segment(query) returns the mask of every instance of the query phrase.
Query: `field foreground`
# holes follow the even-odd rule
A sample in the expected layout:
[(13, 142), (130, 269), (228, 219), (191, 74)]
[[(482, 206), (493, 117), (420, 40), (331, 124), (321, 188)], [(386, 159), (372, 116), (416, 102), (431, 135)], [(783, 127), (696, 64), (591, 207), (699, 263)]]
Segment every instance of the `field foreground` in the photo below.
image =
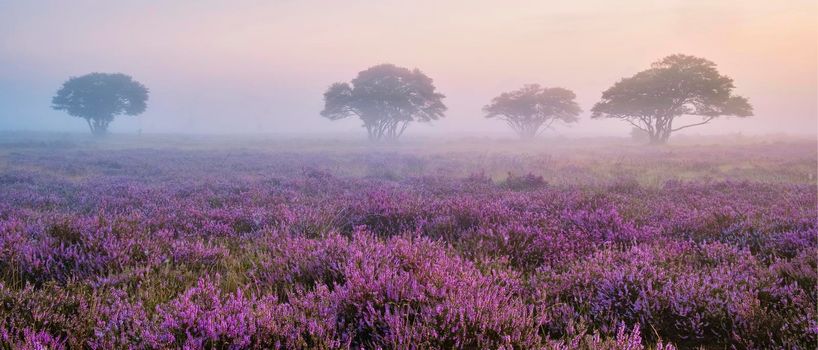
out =
[(754, 142), (732, 145), (682, 145), (658, 148), (595, 145), (562, 147), (502, 145), (428, 147), (407, 144), (368, 152), (363, 146), (326, 146), (242, 144), (108, 144), (12, 140), (0, 147), (0, 345), (5, 348), (284, 348), (288, 349), (385, 348), (531, 349), (540, 348), (815, 348), (818, 343), (817, 301), (818, 221), (815, 142)]

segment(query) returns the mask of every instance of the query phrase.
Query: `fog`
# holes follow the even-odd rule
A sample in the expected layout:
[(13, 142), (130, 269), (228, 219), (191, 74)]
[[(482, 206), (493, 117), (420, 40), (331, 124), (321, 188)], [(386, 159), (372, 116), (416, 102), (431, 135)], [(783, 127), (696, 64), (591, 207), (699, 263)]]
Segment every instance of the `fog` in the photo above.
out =
[(631, 126), (619, 120), (590, 120), (590, 108), (614, 82), (649, 67), (650, 63), (670, 54), (681, 53), (704, 57), (717, 63), (720, 72), (735, 79), (735, 93), (747, 97), (755, 109), (753, 118), (721, 118), (705, 126), (683, 130), (683, 134), (815, 134), (818, 127), (818, 27), (818, 5), (814, 0), (776, 1), (580, 1), (562, 4), (542, 1), (349, 1), (193, 1), (172, 3), (163, 1), (0, 1), (0, 131), (88, 132), (84, 121), (50, 109), (50, 99), (67, 78), (93, 72), (123, 72), (150, 88), (147, 112), (135, 117), (120, 116), (110, 125), (113, 133), (250, 133), (366, 137), (357, 119), (331, 121), (321, 117), (322, 94), (332, 82), (352, 80), (359, 71), (385, 62), (424, 71), (446, 97), (447, 117), (429, 124), (413, 123), (406, 135), (472, 135), (513, 136), (501, 121), (485, 119), (481, 110), (497, 94), (531, 83), (572, 89), (583, 112), (577, 124), (558, 125), (545, 136), (626, 136)]

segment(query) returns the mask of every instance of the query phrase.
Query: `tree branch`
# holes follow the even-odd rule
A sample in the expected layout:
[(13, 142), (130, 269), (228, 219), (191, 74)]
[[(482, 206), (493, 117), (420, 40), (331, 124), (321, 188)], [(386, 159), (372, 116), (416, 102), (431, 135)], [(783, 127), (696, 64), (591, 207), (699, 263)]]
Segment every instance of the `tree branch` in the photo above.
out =
[(640, 126), (629, 119), (625, 118), (624, 120), (625, 120), (633, 126), (637, 128), (646, 132), (651, 132), (645, 128), (641, 126)]
[(683, 129), (691, 127), (705, 124), (714, 119), (716, 118), (714, 117), (707, 117), (705, 120), (699, 123), (692, 124), (683, 126), (678, 128), (672, 129), (669, 131), (674, 132)]

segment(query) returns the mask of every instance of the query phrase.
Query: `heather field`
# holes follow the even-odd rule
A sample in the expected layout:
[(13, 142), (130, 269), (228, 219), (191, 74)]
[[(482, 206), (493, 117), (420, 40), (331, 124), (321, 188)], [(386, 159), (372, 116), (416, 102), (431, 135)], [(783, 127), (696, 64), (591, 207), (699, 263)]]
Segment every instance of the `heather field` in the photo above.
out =
[(189, 137), (112, 137), (105, 139), (3, 135), (0, 139), (0, 341), (2, 348), (269, 349), (592, 349), (757, 348), (814, 349), (818, 344), (817, 278), (818, 222), (815, 141), (744, 139), (720, 145), (706, 140), (683, 140), (671, 146), (647, 147), (614, 140), (518, 143), (476, 139), (447, 142), (414, 140), (395, 145), (350, 142)]

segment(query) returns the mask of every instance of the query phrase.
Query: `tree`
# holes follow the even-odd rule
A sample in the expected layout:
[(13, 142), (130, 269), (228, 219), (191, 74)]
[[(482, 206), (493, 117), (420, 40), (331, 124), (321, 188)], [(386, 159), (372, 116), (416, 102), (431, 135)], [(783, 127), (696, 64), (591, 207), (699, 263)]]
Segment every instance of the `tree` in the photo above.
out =
[(493, 99), (491, 103), (483, 108), (487, 118), (498, 118), (504, 121), (522, 138), (532, 138), (540, 133), (541, 127), (549, 128), (556, 120), (568, 123), (576, 122), (581, 109), (574, 100), (576, 96), (572, 91), (557, 87), (553, 88), (541, 87), (537, 84), (529, 84), (516, 91), (503, 93)]
[[(686, 55), (676, 54), (664, 58), (652, 64), (650, 68), (631, 77), (622, 79), (610, 88), (603, 92), (601, 101), (592, 108), (592, 118), (615, 118), (624, 120), (649, 134), (651, 144), (665, 144), (672, 133), (687, 128), (705, 124), (721, 116), (749, 117), (753, 114), (752, 107), (746, 98), (731, 94), (734, 87), (732, 79), (719, 73), (716, 68), (716, 64), (706, 59)], [(683, 116), (699, 116), (699, 121), (680, 126), (673, 126), (676, 119)]]
[(109, 123), (118, 115), (128, 115), (133, 116), (143, 113), (147, 108), (148, 91), (146, 87), (125, 74), (90, 73), (79, 77), (73, 77), (66, 81), (57, 93), (52, 99), (52, 109), (66, 111), (69, 115), (85, 119), (92, 133), (98, 136), (106, 134)]
[(444, 95), (437, 92), (430, 78), (417, 69), (411, 70), (390, 64), (381, 64), (359, 72), (356, 78), (351, 81), (351, 86), (347, 83), (333, 83), (324, 94), (325, 106), (320, 115), (332, 120), (337, 120), (354, 116), (360, 118), (367, 131), (370, 140), (397, 139), (412, 121), (429, 122), (443, 117), (446, 107), (442, 102)]

